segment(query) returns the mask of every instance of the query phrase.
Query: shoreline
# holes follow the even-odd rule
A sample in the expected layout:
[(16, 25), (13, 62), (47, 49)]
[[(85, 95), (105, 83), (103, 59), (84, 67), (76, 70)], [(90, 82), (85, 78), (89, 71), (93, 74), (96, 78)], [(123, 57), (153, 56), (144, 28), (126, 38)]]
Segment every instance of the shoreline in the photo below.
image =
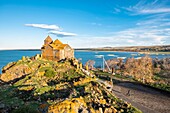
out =
[[(126, 50), (118, 50), (104, 49), (73, 49), (76, 51), (89, 51), (104, 52), (136, 52), (140, 54), (170, 54), (170, 51), (140, 51)], [(41, 51), (41, 49), (2, 49), (4, 50), (0, 50), (1, 51)]]
[(141, 54), (170, 54), (170, 52), (156, 52), (152, 51), (154, 52), (150, 51), (152, 52), (138, 52)]

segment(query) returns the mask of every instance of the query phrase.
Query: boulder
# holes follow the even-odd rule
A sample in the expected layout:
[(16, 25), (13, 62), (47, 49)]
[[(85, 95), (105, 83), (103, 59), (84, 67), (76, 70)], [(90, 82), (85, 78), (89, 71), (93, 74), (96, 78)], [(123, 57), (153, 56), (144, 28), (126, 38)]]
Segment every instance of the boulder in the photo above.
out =
[(7, 65), (2, 68), (2, 73), (6, 73), (5, 72), (16, 64), (16, 62), (11, 62), (7, 64)]
[(0, 77), (1, 80), (5, 82), (7, 82), (17, 79), (22, 78), (20, 77), (25, 76), (29, 74), (30, 72), (31, 74), (31, 70), (30, 67), (26, 66), (28, 65), (20, 64), (22, 65), (14, 66), (9, 69), (4, 73), (2, 73), (2, 75)]

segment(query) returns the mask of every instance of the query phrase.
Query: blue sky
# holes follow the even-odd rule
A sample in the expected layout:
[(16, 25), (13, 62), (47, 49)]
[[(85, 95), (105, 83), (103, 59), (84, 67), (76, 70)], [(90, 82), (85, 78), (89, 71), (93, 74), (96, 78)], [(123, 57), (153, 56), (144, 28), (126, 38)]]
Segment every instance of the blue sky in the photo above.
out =
[(159, 45), (166, 44), (170, 44), (170, 0), (0, 0), (0, 42), (0, 49), (30, 49), (39, 48), (43, 45), (43, 40), (49, 35), (54, 39), (60, 39), (63, 43), (67, 43), (76, 48), (103, 47), (132, 46)]

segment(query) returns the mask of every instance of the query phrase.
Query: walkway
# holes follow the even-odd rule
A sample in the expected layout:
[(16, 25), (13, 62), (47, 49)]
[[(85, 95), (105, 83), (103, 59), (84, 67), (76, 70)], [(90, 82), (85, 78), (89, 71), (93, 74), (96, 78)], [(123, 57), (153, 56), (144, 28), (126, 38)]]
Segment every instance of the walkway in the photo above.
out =
[(118, 82), (112, 87), (105, 82), (106, 81), (101, 80), (97, 81), (101, 83), (105, 83), (106, 87), (111, 87), (112, 89), (112, 93), (117, 97), (132, 104), (135, 107), (141, 110), (142, 112), (147, 113), (169, 113), (170, 109), (170, 92), (168, 95), (166, 92), (166, 94), (152, 88), (145, 86), (141, 84), (138, 84), (133, 82), (125, 81), (118, 79), (119, 82)]

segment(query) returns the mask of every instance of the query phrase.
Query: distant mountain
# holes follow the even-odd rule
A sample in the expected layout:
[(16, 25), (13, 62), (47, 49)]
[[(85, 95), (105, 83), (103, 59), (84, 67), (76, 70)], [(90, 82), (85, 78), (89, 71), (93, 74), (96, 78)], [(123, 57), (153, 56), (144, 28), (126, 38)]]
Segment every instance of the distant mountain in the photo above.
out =
[(136, 46), (122, 47), (108, 47), (94, 48), (90, 48), (76, 49), (77, 50), (93, 50), (108, 51), (127, 51), (142, 52), (170, 52), (170, 45), (158, 45), (154, 46)]

